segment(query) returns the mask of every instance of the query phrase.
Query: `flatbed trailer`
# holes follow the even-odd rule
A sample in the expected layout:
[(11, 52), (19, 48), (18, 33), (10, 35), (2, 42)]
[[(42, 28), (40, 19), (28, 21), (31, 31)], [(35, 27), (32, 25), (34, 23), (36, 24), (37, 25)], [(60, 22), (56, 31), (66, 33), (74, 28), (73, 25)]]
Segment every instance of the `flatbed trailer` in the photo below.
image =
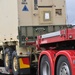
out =
[(38, 72), (39, 74), (37, 75), (75, 75), (75, 71), (74, 73), (75, 69), (75, 27), (71, 28), (66, 28), (66, 29), (51, 33), (50, 33), (43, 35), (38, 36), (37, 39), (36, 43), (37, 49), (38, 51), (40, 48), (41, 52), (39, 57)]

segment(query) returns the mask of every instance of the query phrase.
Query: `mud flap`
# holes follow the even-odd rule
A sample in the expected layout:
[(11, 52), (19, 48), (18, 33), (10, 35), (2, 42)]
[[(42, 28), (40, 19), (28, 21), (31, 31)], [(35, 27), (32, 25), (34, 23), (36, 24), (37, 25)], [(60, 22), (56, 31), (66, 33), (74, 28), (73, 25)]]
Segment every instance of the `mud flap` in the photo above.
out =
[(20, 73), (19, 71), (20, 74), (26, 74), (24, 75), (30, 74), (30, 58), (28, 57), (19, 57), (19, 69)]

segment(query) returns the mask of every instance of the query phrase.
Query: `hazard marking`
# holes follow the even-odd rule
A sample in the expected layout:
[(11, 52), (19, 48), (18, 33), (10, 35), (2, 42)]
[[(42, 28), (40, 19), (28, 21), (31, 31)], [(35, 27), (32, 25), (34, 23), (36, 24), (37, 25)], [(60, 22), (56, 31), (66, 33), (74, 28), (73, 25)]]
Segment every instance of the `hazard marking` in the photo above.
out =
[(29, 11), (26, 5), (25, 5), (23, 9), (21, 10), (24, 11)]

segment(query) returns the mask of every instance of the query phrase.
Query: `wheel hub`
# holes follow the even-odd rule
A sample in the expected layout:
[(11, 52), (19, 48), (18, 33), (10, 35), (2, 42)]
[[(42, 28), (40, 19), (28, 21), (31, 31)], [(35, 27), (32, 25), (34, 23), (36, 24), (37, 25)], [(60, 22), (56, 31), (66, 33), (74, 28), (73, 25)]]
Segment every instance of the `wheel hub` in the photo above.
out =
[(60, 75), (70, 75), (70, 71), (68, 65), (64, 62), (63, 62), (60, 68)]
[(9, 61), (8, 54), (6, 54), (5, 57), (5, 61), (6, 67), (8, 67)]
[(18, 63), (16, 62), (18, 62), (16, 57), (14, 57), (13, 61), (13, 65), (14, 71), (17, 71), (18, 69)]

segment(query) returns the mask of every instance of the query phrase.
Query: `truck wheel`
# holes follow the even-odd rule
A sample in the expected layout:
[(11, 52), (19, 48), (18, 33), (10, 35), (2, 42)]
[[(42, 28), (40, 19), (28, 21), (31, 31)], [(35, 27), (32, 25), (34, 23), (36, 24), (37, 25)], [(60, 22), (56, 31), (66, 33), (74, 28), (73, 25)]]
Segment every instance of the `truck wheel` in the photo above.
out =
[(12, 66), (12, 70), (14, 75), (19, 75), (19, 67), (18, 58), (16, 52), (14, 51), (12, 55), (13, 62), (11, 63), (13, 63)]
[(58, 61), (56, 71), (56, 75), (72, 75), (71, 72), (71, 70), (70, 65), (68, 60), (65, 56), (61, 56)]
[(51, 72), (50, 69), (51, 71), (50, 67), (50, 63), (48, 57), (45, 55), (44, 55), (41, 60), (40, 67), (40, 75), (51, 75)]
[(7, 48), (4, 53), (4, 64), (6, 71), (10, 73), (11, 75), (12, 71), (11, 73), (12, 65), (12, 52), (11, 54), (12, 49), (10, 48), (11, 49)]

